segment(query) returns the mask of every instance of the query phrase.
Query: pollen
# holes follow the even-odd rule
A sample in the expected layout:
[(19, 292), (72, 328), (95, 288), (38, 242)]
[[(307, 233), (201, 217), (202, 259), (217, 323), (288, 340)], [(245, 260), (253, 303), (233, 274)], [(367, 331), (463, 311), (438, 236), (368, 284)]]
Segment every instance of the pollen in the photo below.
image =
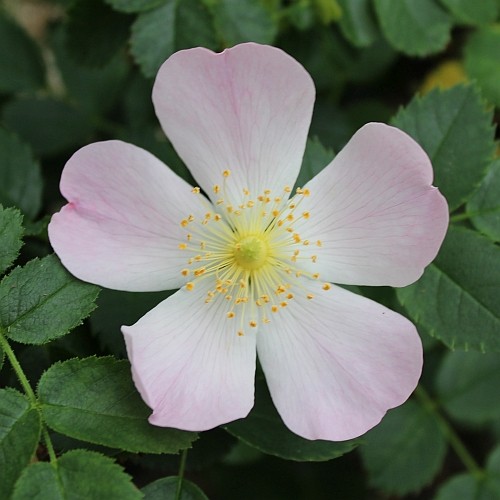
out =
[(323, 290), (327, 291), (331, 289), (331, 285), (328, 283), (324, 283), (322, 287)]
[[(303, 239), (292, 227), (300, 222), (302, 229), (311, 217), (311, 212), (304, 208), (299, 210), (305, 196), (311, 196), (308, 188), (298, 188), (295, 192), (287, 185), (280, 192), (265, 186), (254, 194), (246, 187), (228, 189), (230, 183), (235, 183), (230, 170), (222, 170), (220, 182), (213, 185), (211, 190), (218, 196), (213, 206), (197, 186), (191, 191), (198, 194), (206, 207), (202, 216), (195, 218), (193, 214), (187, 215), (178, 222), (182, 228), (190, 227), (187, 241), (178, 243), (179, 249), (189, 251), (189, 256), (180, 272), (182, 276), (192, 279), (185, 284), (186, 290), (191, 291), (200, 283), (207, 292), (201, 301), (202, 307), (213, 307), (215, 312), (220, 311), (232, 325), (239, 325), (234, 331), (237, 336), (244, 336), (245, 326), (265, 330), (271, 314), (278, 316), (286, 314), (295, 307), (299, 296), (312, 300), (313, 295), (304, 291), (303, 279), (319, 279), (319, 273), (311, 273), (301, 265), (321, 260), (320, 249), (313, 255), (305, 254), (304, 246), (312, 245), (323, 246), (319, 239)], [(322, 285), (325, 291), (331, 287), (327, 282)]]

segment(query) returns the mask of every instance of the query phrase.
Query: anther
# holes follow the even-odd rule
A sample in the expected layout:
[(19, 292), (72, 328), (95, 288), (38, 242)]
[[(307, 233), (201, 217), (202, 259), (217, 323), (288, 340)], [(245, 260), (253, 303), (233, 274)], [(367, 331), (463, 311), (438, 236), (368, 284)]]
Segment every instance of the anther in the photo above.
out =
[(328, 283), (324, 283), (322, 287), (322, 289), (326, 291), (331, 289), (331, 285)]
[(186, 283), (186, 288), (188, 291), (192, 291), (194, 288), (194, 283), (190, 282)]

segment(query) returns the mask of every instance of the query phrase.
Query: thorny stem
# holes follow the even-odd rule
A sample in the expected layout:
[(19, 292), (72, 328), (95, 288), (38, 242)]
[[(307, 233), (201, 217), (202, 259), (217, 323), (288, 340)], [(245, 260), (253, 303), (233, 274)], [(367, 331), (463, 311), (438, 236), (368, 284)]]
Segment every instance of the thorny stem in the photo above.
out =
[(186, 449), (182, 451), (180, 461), (178, 476), (178, 480), (176, 492), (175, 500), (180, 500), (182, 491), (182, 486), (184, 475), (185, 468), (187, 457), (187, 449)]
[[(39, 404), (36, 396), (19, 362), (9, 343), (5, 337), (2, 330), (0, 328), (0, 346), (5, 353), (26, 395), (30, 401), (32, 406), (39, 411)], [(42, 422), (42, 433), (51, 464), (55, 466), (57, 465), (57, 458), (48, 432), (46, 427)]]
[(4, 336), (2, 331), (0, 331), (0, 345), (5, 353), (10, 362), (13, 369), (17, 377), (27, 396), (34, 407), (37, 407), (38, 403), (36, 396), (27, 378), (18, 361), (16, 356), (7, 340)]
[(427, 410), (435, 416), (448, 442), (469, 472), (478, 479), (483, 478), (485, 474), (484, 470), (480, 467), (468, 450), (458, 435), (448, 422), (442, 415), (439, 410), (436, 403), (427, 392), (421, 384), (415, 389), (415, 395), (417, 398)]

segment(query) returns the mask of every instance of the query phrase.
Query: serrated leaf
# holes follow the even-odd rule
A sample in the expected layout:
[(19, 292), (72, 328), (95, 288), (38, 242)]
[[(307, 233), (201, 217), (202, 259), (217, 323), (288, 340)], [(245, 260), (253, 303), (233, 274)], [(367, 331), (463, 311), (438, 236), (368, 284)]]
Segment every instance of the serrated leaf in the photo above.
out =
[(147, 418), (151, 412), (143, 402), (133, 384), (128, 361), (119, 361), (111, 357), (99, 358), (92, 357), (83, 359), (73, 359), (53, 365), (40, 379), (38, 390), (44, 421), (55, 431), (80, 440), (133, 452), (160, 453), (176, 453), (181, 449), (188, 448), (196, 437), (196, 433), (158, 427), (148, 423)]
[(473, 194), (468, 203), (466, 213), (471, 213), (471, 220), (474, 226), (494, 241), (500, 241), (500, 159), (492, 163), (485, 178), (484, 178), (476, 192)]
[(335, 155), (332, 150), (323, 146), (318, 138), (316, 137), (307, 140), (307, 142), (301, 168), (296, 183), (296, 187), (302, 187), (332, 161)]
[(99, 291), (98, 287), (78, 280), (72, 276), (64, 269), (55, 255), (51, 255), (41, 259), (35, 259), (29, 262), (23, 267), (17, 267), (0, 282), (0, 329), (4, 331), (6, 335), (15, 341), (30, 344), (40, 345), (62, 336), (81, 323), (95, 307), (95, 301)]
[(33, 218), (39, 211), (41, 206), (42, 188), (42, 179), (39, 163), (34, 159), (30, 148), (20, 140), (15, 135), (0, 127), (0, 203), (7, 207), (13, 205), (21, 209), (28, 217)]
[(365, 47), (370, 45), (378, 38), (379, 32), (373, 10), (371, 0), (338, 0), (340, 6), (343, 14), (339, 20), (339, 26), (344, 36), (354, 45), (360, 47)]
[(266, 44), (272, 44), (277, 34), (278, 28), (277, 20), (264, 6), (260, 0), (242, 0), (235, 2), (232, 0), (221, 0), (213, 5), (214, 20), (215, 26), (225, 45), (229, 46), (244, 42), (251, 41)]
[(474, 87), (460, 85), (444, 91), (436, 90), (424, 96), (414, 98), (406, 108), (401, 109), (392, 121), (392, 124), (408, 133), (422, 146), (429, 156), (433, 164), (435, 176), (435, 184), (444, 194), (452, 211), (468, 199), (484, 175), (486, 167), (492, 160), (495, 147), (493, 139), (492, 112), (486, 111), (479, 95)]
[(272, 403), (270, 396), (263, 382), (257, 382), (256, 387), (256, 401), (254, 407), (248, 416), (244, 419), (233, 422), (225, 427), (228, 432), (250, 446), (268, 454), (295, 461), (324, 461), (339, 457), (351, 451), (357, 446), (358, 442), (354, 440), (339, 442), (335, 442), (320, 440), (311, 441), (303, 438), (291, 432), (283, 423)]
[(486, 238), (471, 230), (452, 226), (449, 230), (440, 252), (433, 264), (428, 267), (419, 281), (412, 285), (396, 290), (397, 296), (412, 318), (423, 325), (432, 335), (438, 338), (451, 348), (472, 349), (487, 351), (500, 351), (500, 303), (497, 299), (500, 295), (500, 248)]
[(103, 0), (116, 10), (121, 12), (130, 13), (141, 12), (149, 10), (159, 6), (167, 0)]
[(460, 352), (449, 352), (444, 359), (437, 375), (437, 390), (441, 403), (452, 417), (464, 422), (475, 424), (480, 424), (493, 421), (495, 419), (500, 419), (500, 408), (498, 404), (498, 398), (500, 383), (500, 357), (494, 353)]
[(26, 34), (22, 28), (12, 21), (8, 19), (0, 12), (0, 92), (9, 93), (34, 90), (43, 87), (45, 79), (45, 71), (40, 52), (37, 46), (31, 38)]
[(434, 500), (497, 500), (500, 496), (500, 447), (497, 447), (491, 454), (488, 459), (486, 470), (484, 475), (461, 474), (452, 478), (440, 488)]
[(470, 78), (475, 80), (480, 88), (484, 96), (496, 106), (500, 108), (500, 25), (496, 25), (488, 26), (480, 29), (471, 35), (464, 49), (464, 63), (466, 71)]
[(176, 496), (178, 484), (180, 478), (177, 476), (168, 477), (159, 479), (149, 484), (140, 491), (144, 494), (144, 500), (164, 500), (168, 499), (191, 500), (208, 500), (208, 498), (199, 487), (186, 479), (182, 479), (182, 486), (181, 493), (179, 497)]
[(25, 396), (13, 389), (0, 389), (0, 498), (10, 498), (15, 483), (23, 470), (29, 463), (38, 445), (41, 430), (40, 413), (33, 407)]
[(17, 257), (22, 244), (23, 227), (22, 226), (22, 216), (18, 210), (11, 208), (4, 209), (0, 204), (0, 274), (9, 268)]
[(420, 0), (416, 2), (412, 0), (374, 0), (375, 9), (384, 36), (395, 48), (411, 56), (424, 56), (438, 52), (445, 48), (450, 39), (450, 33), (452, 25), (450, 17), (434, 0)]
[(92, 67), (99, 67), (109, 62), (121, 48), (125, 47), (128, 39), (130, 23), (129, 17), (114, 10), (100, 0), (78, 0), (68, 11), (68, 21), (66, 25), (67, 41), (67, 48), (75, 60), (80, 63)]
[(7, 127), (18, 133), (21, 138), (30, 144), (34, 151), (40, 155), (51, 155), (77, 146), (86, 142), (92, 131), (92, 127), (87, 117), (80, 111), (68, 103), (52, 98), (25, 98), (8, 102), (3, 108), (2, 118)]
[(61, 456), (57, 462), (57, 467), (45, 462), (41, 462), (30, 465), (23, 473), (16, 484), (12, 500), (41, 499), (59, 500), (98, 499), (140, 500), (142, 496), (140, 492), (131, 482), (131, 477), (124, 473), (123, 468), (110, 459), (98, 453), (85, 450), (72, 450)]
[(140, 14), (132, 26), (131, 47), (131, 52), (145, 76), (150, 77), (154, 76), (163, 62), (176, 50), (196, 46), (202, 46), (215, 49), (216, 43), (209, 13), (201, 0), (166, 0), (160, 7)]
[(440, 0), (443, 5), (446, 6), (458, 21), (466, 24), (475, 25), (480, 25), (494, 22), (498, 14), (499, 6), (497, 0), (482, 0), (479, 2), (471, 2), (471, 0)]
[(368, 471), (370, 484), (375, 488), (380, 489), (389, 494), (404, 495), (419, 490), (431, 481), (441, 468), (447, 447), (445, 439), (441, 431), (439, 423), (435, 416), (422, 406), (413, 401), (409, 401), (402, 406), (388, 412), (380, 424), (369, 432), (363, 437), (365, 444), (359, 448), (363, 462)]

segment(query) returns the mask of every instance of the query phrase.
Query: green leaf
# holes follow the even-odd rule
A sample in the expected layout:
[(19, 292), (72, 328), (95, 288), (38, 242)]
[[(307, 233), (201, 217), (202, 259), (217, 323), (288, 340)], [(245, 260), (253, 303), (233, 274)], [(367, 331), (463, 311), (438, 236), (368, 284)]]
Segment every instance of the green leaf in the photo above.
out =
[(176, 16), (176, 31), (175, 46), (177, 50), (200, 46), (211, 49), (216, 50), (218, 46), (213, 25), (211, 16), (205, 5), (203, 0), (178, 0)]
[(473, 194), (468, 203), (466, 213), (475, 214), (470, 217), (474, 226), (494, 241), (500, 241), (500, 159), (492, 163), (486, 176), (475, 193)]
[(500, 496), (500, 447), (497, 447), (491, 454), (488, 459), (485, 474), (484, 476), (475, 476), (471, 474), (461, 474), (454, 477), (442, 486), (436, 495), (435, 500), (497, 500)]
[(260, 0), (240, 0), (236, 2), (232, 0), (218, 0), (213, 7), (214, 21), (216, 29), (223, 40), (225, 45), (229, 46), (244, 42), (251, 41), (266, 44), (272, 44), (276, 38), (278, 27), (277, 20), (264, 6)]
[(464, 51), (465, 55), (464, 60), (465, 69), (470, 78), (476, 80), (477, 83), (485, 97), (498, 107), (500, 107), (500, 25), (496, 24), (482, 28), (471, 35), (466, 44)]
[(67, 48), (77, 62), (92, 67), (101, 66), (109, 62), (121, 48), (125, 47), (129, 36), (130, 20), (129, 16), (117, 12), (100, 0), (78, 0), (68, 13), (69, 18), (66, 25), (67, 43)]
[(6, 206), (10, 206), (14, 205), (21, 209), (29, 218), (33, 218), (39, 211), (41, 207), (42, 189), (42, 178), (39, 164), (36, 162), (29, 147), (18, 139), (15, 135), (0, 127), (0, 203)]
[(196, 46), (203, 46), (209, 48), (215, 48), (216, 44), (213, 29), (210, 23), (210, 15), (201, 0), (167, 0), (160, 7), (140, 14), (132, 26), (131, 47), (131, 52), (146, 77), (154, 77), (163, 62), (176, 50)]
[(144, 494), (144, 500), (166, 500), (170, 499), (189, 500), (208, 500), (208, 498), (199, 487), (186, 479), (182, 479), (182, 489), (179, 497), (176, 496), (177, 489), (180, 478), (177, 476), (168, 477), (159, 479), (149, 484), (140, 491)]
[(122, 467), (116, 464), (113, 460), (98, 453), (85, 450), (72, 450), (61, 456), (57, 462), (57, 467), (45, 462), (41, 462), (30, 465), (23, 473), (17, 482), (12, 500), (40, 499), (61, 500), (105, 499), (138, 500), (142, 498), (140, 491), (131, 483), (131, 477), (124, 473)]
[(140, 12), (152, 9), (164, 3), (167, 0), (103, 0), (116, 10), (122, 12), (129, 13)]
[(40, 53), (37, 46), (31, 38), (16, 24), (8, 19), (0, 13), (0, 92), (5, 93), (14, 93), (22, 91), (30, 91), (38, 89), (44, 86), (45, 75), (45, 71)]
[(500, 385), (500, 357), (495, 353), (459, 352), (450, 352), (444, 359), (437, 375), (437, 390), (442, 404), (451, 416), (461, 421), (474, 424), (480, 424), (493, 421), (495, 419), (500, 419), (500, 408), (498, 404), (498, 389)]
[(24, 98), (7, 103), (3, 108), (3, 119), (6, 125), (19, 134), (19, 136), (30, 144), (35, 152), (40, 155), (52, 155), (85, 143), (92, 132), (92, 128), (87, 117), (77, 109), (71, 105), (53, 98)]
[(486, 167), (492, 160), (495, 147), (493, 139), (495, 131), (491, 125), (492, 112), (485, 109), (478, 93), (474, 87), (460, 85), (445, 91), (436, 90), (422, 97), (415, 97), (407, 107), (400, 110), (392, 121), (393, 125), (405, 131), (421, 145), (429, 156), (433, 164), (435, 175), (435, 185), (439, 187), (447, 199), (451, 212), (468, 199), (484, 175)]
[(0, 329), (5, 331), (5, 335), (18, 342), (40, 345), (62, 336), (81, 323), (95, 307), (95, 301), (98, 294), (99, 288), (93, 285), (81, 282), (72, 276), (64, 269), (55, 255), (51, 255), (41, 259), (35, 259), (29, 262), (23, 267), (17, 267), (0, 282)]
[(121, 52), (104, 66), (96, 68), (81, 65), (74, 61), (67, 49), (67, 31), (59, 28), (52, 33), (51, 44), (56, 60), (57, 66), (61, 74), (68, 97), (72, 102), (77, 103), (80, 110), (91, 115), (103, 116), (116, 105), (120, 98), (122, 90), (125, 86), (127, 77), (129, 73), (129, 65), (125, 54)]
[(497, 0), (482, 0), (479, 2), (471, 2), (471, 0), (441, 0), (442, 4), (447, 7), (457, 20), (462, 23), (473, 25), (480, 25), (494, 22), (498, 14), (499, 6)]
[(449, 15), (433, 0), (420, 0), (416, 2), (412, 0), (374, 0), (374, 4), (383, 34), (390, 43), (397, 49), (411, 56), (423, 56), (443, 50), (449, 42), (452, 23)]
[(10, 498), (14, 484), (23, 470), (29, 463), (36, 450), (40, 438), (41, 426), (39, 411), (32, 407), (27, 398), (13, 388), (0, 389), (0, 498), (5, 499)]
[(111, 357), (99, 358), (92, 357), (83, 359), (74, 359), (55, 364), (41, 377), (38, 388), (38, 393), (45, 422), (56, 431), (76, 439), (133, 452), (158, 453), (176, 453), (181, 449), (188, 448), (196, 437), (195, 433), (154, 426), (148, 423), (147, 418), (151, 412), (143, 402), (133, 384), (128, 361), (118, 361)]
[(274, 455), (288, 460), (303, 461), (324, 461), (339, 457), (353, 450), (358, 444), (355, 440), (339, 442), (335, 442), (320, 440), (311, 441), (303, 438), (291, 432), (284, 424), (276, 411), (263, 382), (257, 382), (256, 387), (256, 403), (249, 415), (244, 419), (233, 422), (225, 427), (227, 431), (247, 444), (267, 454)]
[(404, 495), (417, 491), (432, 481), (441, 468), (445, 457), (447, 446), (438, 421), (435, 416), (422, 406), (411, 400), (402, 406), (388, 412), (380, 424), (364, 436), (365, 445), (359, 448), (363, 462), (369, 474), (369, 484), (375, 488), (383, 490), (386, 494)]
[(0, 204), (0, 274), (10, 267), (18, 255), (22, 244), (23, 229), (22, 224), (22, 216), (18, 210), (10, 208), (4, 209)]
[(500, 351), (500, 303), (497, 299), (500, 295), (500, 248), (484, 237), (473, 231), (464, 228), (451, 226), (436, 260), (428, 267), (419, 281), (412, 285), (396, 290), (397, 296), (412, 318), (423, 325), (430, 334), (440, 339), (451, 348)]
[(302, 187), (332, 161), (335, 155), (331, 149), (325, 148), (317, 137), (310, 139), (308, 138), (301, 168), (296, 183), (296, 187)]
[(370, 45), (379, 37), (379, 32), (372, 8), (372, 4), (371, 0), (338, 0), (342, 10), (342, 16), (339, 21), (339, 26), (344, 36), (354, 45), (360, 47), (365, 47)]

